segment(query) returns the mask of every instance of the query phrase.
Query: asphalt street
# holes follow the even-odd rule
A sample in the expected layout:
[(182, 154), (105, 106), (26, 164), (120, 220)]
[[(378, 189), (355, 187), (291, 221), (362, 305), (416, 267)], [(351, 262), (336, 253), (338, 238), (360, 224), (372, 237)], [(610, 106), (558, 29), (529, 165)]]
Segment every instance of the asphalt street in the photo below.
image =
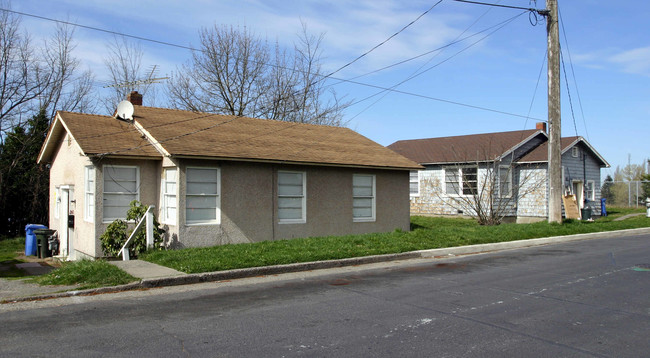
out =
[(120, 356), (295, 357), (643, 357), (650, 351), (650, 235), (591, 240), (443, 259), (418, 259), (361, 266), (103, 295), (11, 304), (0, 307), (0, 357), (75, 356)]

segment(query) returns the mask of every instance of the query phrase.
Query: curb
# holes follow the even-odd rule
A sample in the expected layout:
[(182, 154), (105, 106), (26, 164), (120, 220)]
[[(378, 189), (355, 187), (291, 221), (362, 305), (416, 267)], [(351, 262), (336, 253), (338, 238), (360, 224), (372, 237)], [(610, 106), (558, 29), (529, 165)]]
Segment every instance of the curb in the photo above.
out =
[(144, 279), (138, 282), (118, 286), (104, 287), (94, 289), (71, 291), (35, 296), (22, 297), (4, 300), (0, 303), (4, 304), (79, 296), (88, 296), (109, 293), (116, 293), (134, 290), (144, 290), (154, 288), (192, 284), (280, 274), (342, 267), (420, 258), (438, 258), (446, 256), (477, 254), (495, 251), (506, 250), (593, 239), (611, 238), (650, 234), (650, 228), (640, 228), (622, 230), (580, 234), (494, 243), (414, 251), (394, 254), (389, 254), (332, 260), (238, 269), (150, 279)]

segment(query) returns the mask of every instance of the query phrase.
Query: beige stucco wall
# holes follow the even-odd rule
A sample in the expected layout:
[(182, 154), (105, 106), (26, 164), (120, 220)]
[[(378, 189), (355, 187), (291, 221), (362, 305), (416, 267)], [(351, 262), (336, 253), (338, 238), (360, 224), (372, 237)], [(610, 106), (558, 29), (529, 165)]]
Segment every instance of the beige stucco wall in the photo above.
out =
[(81, 254), (94, 257), (96, 252), (94, 237), (94, 224), (84, 220), (84, 168), (88, 165), (92, 165), (91, 161), (86, 157), (82, 155), (82, 151), (76, 143), (70, 136), (66, 134), (61, 142), (59, 142), (53, 157), (50, 172), (50, 178), (49, 227), (58, 231), (65, 229), (61, 224), (61, 218), (64, 213), (61, 213), (58, 219), (55, 211), (56, 203), (56, 188), (65, 185), (69, 186), (73, 189), (72, 198), (75, 202), (71, 208), (75, 216), (75, 222), (74, 229), (70, 238), (73, 242), (73, 248)]
[[(113, 220), (103, 221), (103, 212), (104, 167), (113, 165), (118, 166), (136, 166), (139, 170), (139, 201), (144, 205), (154, 205), (157, 209), (153, 212), (157, 217), (159, 216), (160, 202), (160, 190), (162, 170), (161, 160), (127, 159), (116, 159), (106, 158), (95, 162), (96, 182), (96, 198), (95, 213), (96, 233), (94, 241), (95, 248), (95, 257), (103, 256), (100, 243), (99, 238)], [(126, 211), (123, 216), (126, 217)]]
[[(368, 170), (327, 167), (281, 165), (258, 163), (218, 161), (211, 162), (186, 160), (181, 162), (179, 174), (179, 193), (185, 193), (185, 171), (188, 166), (207, 166), (220, 168), (221, 182), (220, 192), (221, 218), (221, 225), (185, 225), (185, 202), (184, 195), (179, 195), (178, 215), (179, 221), (177, 247), (191, 247), (315, 236), (340, 235), (391, 231), (395, 229), (409, 230), (410, 225), (408, 195), (408, 171)], [(305, 171), (307, 180), (306, 223), (296, 224), (279, 224), (277, 217), (277, 170)], [(352, 176), (352, 174), (374, 174), (376, 178), (376, 220), (372, 222), (352, 222)]]
[[(50, 195), (54, 199), (55, 187), (62, 185), (74, 186), (75, 212), (74, 248), (79, 251), (78, 257), (103, 257), (99, 238), (110, 222), (103, 222), (103, 190), (104, 165), (138, 166), (140, 180), (139, 199), (144, 205), (156, 205), (155, 215), (159, 218), (162, 199), (160, 194), (164, 167), (177, 167), (177, 219), (174, 223), (167, 222), (161, 223), (167, 232), (166, 243), (175, 248), (209, 246), (222, 244), (251, 242), (301, 237), (354, 234), (391, 231), (395, 229), (409, 230), (408, 171), (359, 169), (315, 166), (300, 166), (247, 162), (196, 160), (157, 160), (105, 158), (91, 162), (74, 142), (63, 139), (56, 153), (52, 165)], [(188, 166), (197, 167), (218, 167), (220, 171), (220, 225), (185, 225), (185, 174)], [(305, 224), (279, 224), (277, 217), (277, 170), (302, 171), (306, 173), (307, 219)], [(352, 216), (352, 174), (373, 174), (376, 179), (376, 219), (372, 222), (354, 222)], [(84, 220), (84, 168), (88, 165), (95, 165), (95, 213), (93, 222)], [(54, 218), (54, 200), (50, 202), (50, 227), (58, 229), (59, 219)]]

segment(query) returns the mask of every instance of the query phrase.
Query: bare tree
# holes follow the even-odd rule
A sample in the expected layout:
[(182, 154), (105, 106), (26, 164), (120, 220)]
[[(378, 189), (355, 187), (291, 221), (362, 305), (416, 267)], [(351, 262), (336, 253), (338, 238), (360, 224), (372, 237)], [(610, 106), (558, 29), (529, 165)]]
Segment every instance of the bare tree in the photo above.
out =
[(107, 112), (113, 112), (120, 101), (124, 100), (129, 93), (133, 91), (137, 91), (146, 97), (148, 105), (155, 105), (157, 94), (156, 87), (152, 80), (155, 76), (155, 66), (148, 68), (144, 67), (142, 61), (144, 53), (140, 45), (129, 41), (124, 37), (116, 36), (107, 45), (109, 55), (104, 59), (104, 63), (110, 75), (109, 82), (106, 87), (110, 88), (110, 94), (103, 98), (102, 102)]
[(532, 195), (546, 195), (542, 192), (545, 188), (546, 177), (542, 170), (536, 166), (517, 165), (508, 160), (490, 161), (458, 164), (445, 169), (445, 181), (437, 195), (445, 204), (450, 206), (477, 220), (480, 225), (499, 225), (506, 216), (517, 216), (517, 211), (521, 200)]
[(72, 53), (75, 47), (73, 42), (74, 28), (64, 25), (57, 25), (56, 31), (50, 40), (45, 42), (44, 54), (50, 81), (41, 84), (41, 94), (38, 98), (38, 110), (43, 109), (45, 114), (48, 118), (53, 119), (57, 110), (74, 111), (89, 113), (96, 109), (93, 92), (94, 79), (90, 70), (80, 72), (80, 62)]
[(28, 104), (39, 96), (45, 87), (44, 85), (50, 81), (50, 75), (43, 69), (43, 65), (36, 57), (29, 36), (20, 30), (20, 18), (9, 12), (3, 10), (0, 14), (0, 134), (4, 134), (15, 126), (20, 125), (26, 120), (30, 109)]
[[(194, 52), (190, 63), (179, 68), (174, 74), (167, 87), (171, 105), (176, 108), (241, 116), (258, 117), (304, 123), (312, 123), (334, 125), (342, 125), (342, 111), (348, 105), (339, 100), (334, 92), (326, 93), (323, 83), (320, 61), (322, 35), (318, 37), (308, 35), (305, 25), (299, 37), (299, 41), (291, 51), (284, 49), (276, 42), (273, 47), (267, 42), (256, 36), (247, 29), (223, 26), (216, 26), (200, 31), (200, 48)], [(326, 94), (332, 99), (327, 100)]]

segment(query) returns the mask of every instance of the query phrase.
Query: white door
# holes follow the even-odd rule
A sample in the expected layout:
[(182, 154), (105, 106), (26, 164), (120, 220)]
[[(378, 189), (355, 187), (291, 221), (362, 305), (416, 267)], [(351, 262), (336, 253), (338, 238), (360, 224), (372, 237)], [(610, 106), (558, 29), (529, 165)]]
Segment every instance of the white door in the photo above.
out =
[(576, 200), (579, 208), (582, 209), (584, 206), (584, 185), (582, 181), (573, 181), (573, 192), (576, 197)]
[(60, 245), (59, 256), (63, 257), (67, 257), (68, 260), (75, 260), (73, 241), (74, 235), (74, 225), (69, 225), (69, 218), (74, 216), (74, 196), (73, 194), (74, 190), (72, 186), (60, 186), (61, 194), (61, 201), (59, 217), (59, 230), (58, 230)]

